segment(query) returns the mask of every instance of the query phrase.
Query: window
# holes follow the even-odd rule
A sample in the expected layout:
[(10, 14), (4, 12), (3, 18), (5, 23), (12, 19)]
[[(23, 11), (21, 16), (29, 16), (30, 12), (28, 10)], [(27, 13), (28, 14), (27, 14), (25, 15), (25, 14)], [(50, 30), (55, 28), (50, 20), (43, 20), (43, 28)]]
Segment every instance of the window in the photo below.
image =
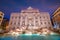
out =
[(39, 25), (37, 20), (36, 22), (36, 26), (38, 26)]
[(32, 23), (31, 26), (34, 26)]
[(13, 30), (15, 30), (15, 27), (12, 27)]
[(23, 13), (25, 13), (24, 11)]
[(20, 22), (18, 22), (18, 25), (20, 25)]
[(48, 20), (48, 15), (47, 18)]
[(46, 16), (42, 17), (45, 18), (45, 17)]
[(19, 15), (19, 20), (21, 18)]
[(46, 22), (43, 23), (46, 24)]
[(12, 22), (9, 24), (12, 25)]
[(14, 18), (17, 19), (17, 17)]
[(41, 19), (41, 16), (40, 17)]
[(18, 29), (19, 29), (19, 27), (15, 27)]
[(2, 13), (1, 15), (3, 15)]
[(36, 23), (38, 22), (37, 20)]
[(50, 22), (47, 23), (50, 24)]
[(1, 23), (1, 19), (0, 21)]
[(26, 25), (29, 26), (29, 25), (30, 24)]
[(16, 25), (16, 22), (14, 22), (14, 25)]
[(41, 24), (43, 24), (42, 21)]
[(37, 17), (34, 18), (39, 19)]
[(39, 12), (34, 12), (37, 13)]
[(1, 16), (0, 16), (1, 19), (3, 17)]

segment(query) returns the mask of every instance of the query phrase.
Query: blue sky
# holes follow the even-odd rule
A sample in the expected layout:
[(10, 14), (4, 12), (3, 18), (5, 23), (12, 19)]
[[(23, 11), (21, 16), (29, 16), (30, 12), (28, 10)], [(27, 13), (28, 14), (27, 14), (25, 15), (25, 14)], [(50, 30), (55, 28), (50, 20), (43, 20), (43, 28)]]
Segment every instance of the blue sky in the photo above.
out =
[(52, 15), (55, 10), (59, 7), (60, 7), (60, 0), (0, 0), (0, 11), (4, 12), (5, 16), (4, 18), (10, 19), (8, 18), (10, 18), (10, 14), (13, 12), (19, 12), (23, 9), (25, 9), (30, 6), (34, 8), (36, 8), (43, 12), (49, 12), (50, 15)]

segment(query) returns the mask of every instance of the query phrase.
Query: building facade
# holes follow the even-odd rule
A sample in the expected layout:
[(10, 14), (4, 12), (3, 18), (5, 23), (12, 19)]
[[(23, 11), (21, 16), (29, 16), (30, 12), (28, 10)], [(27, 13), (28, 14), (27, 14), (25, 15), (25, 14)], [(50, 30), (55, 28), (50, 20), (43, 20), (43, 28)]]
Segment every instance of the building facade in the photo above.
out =
[(1, 25), (3, 30), (7, 30), (8, 32), (8, 26), (9, 22), (8, 19), (4, 18), (2, 21)]
[(60, 6), (53, 14), (52, 20), (55, 28), (60, 28)]
[(9, 27), (10, 29), (14, 29), (19, 28), (19, 29), (24, 28), (32, 29), (45, 28), (43, 27), (47, 28), (52, 27), (52, 26), (49, 13), (47, 12), (41, 12), (37, 9), (31, 8), (33, 7), (28, 7), (27, 9), (23, 10), (22, 9), (20, 13), (12, 13), (10, 19), (9, 23)]
[(0, 11), (0, 25), (1, 25), (4, 15), (4, 13)]

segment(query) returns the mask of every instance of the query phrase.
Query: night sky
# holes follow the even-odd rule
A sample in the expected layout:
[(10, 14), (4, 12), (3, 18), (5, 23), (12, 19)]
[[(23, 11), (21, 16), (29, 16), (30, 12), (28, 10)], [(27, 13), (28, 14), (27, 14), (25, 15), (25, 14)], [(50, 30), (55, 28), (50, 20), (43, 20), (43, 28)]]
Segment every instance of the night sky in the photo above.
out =
[(30, 6), (34, 8), (36, 8), (43, 12), (49, 12), (51, 16), (55, 10), (59, 7), (60, 7), (60, 0), (0, 0), (0, 11), (4, 12), (5, 16), (3, 17), (9, 19), (10, 18), (10, 14), (13, 12), (19, 12), (23, 9), (25, 9), (29, 7)]

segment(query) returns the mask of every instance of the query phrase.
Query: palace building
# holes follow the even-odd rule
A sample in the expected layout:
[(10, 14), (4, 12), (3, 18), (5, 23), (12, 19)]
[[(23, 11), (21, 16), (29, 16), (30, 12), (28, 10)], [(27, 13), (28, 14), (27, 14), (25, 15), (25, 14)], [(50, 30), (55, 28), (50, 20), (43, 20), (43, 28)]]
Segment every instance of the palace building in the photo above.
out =
[(52, 20), (55, 28), (60, 28), (60, 6), (53, 14)]
[(23, 28), (34, 29), (43, 28), (47, 28), (52, 27), (52, 26), (49, 13), (47, 12), (41, 12), (37, 9), (31, 8), (33, 7), (29, 7), (26, 9), (20, 11), (22, 12), (18, 13), (17, 12), (15, 13), (11, 13), (9, 24), (9, 29), (15, 30), (16, 28), (20, 29), (22, 28), (25, 29)]
[(0, 26), (2, 22), (3, 21), (4, 13), (0, 11)]

